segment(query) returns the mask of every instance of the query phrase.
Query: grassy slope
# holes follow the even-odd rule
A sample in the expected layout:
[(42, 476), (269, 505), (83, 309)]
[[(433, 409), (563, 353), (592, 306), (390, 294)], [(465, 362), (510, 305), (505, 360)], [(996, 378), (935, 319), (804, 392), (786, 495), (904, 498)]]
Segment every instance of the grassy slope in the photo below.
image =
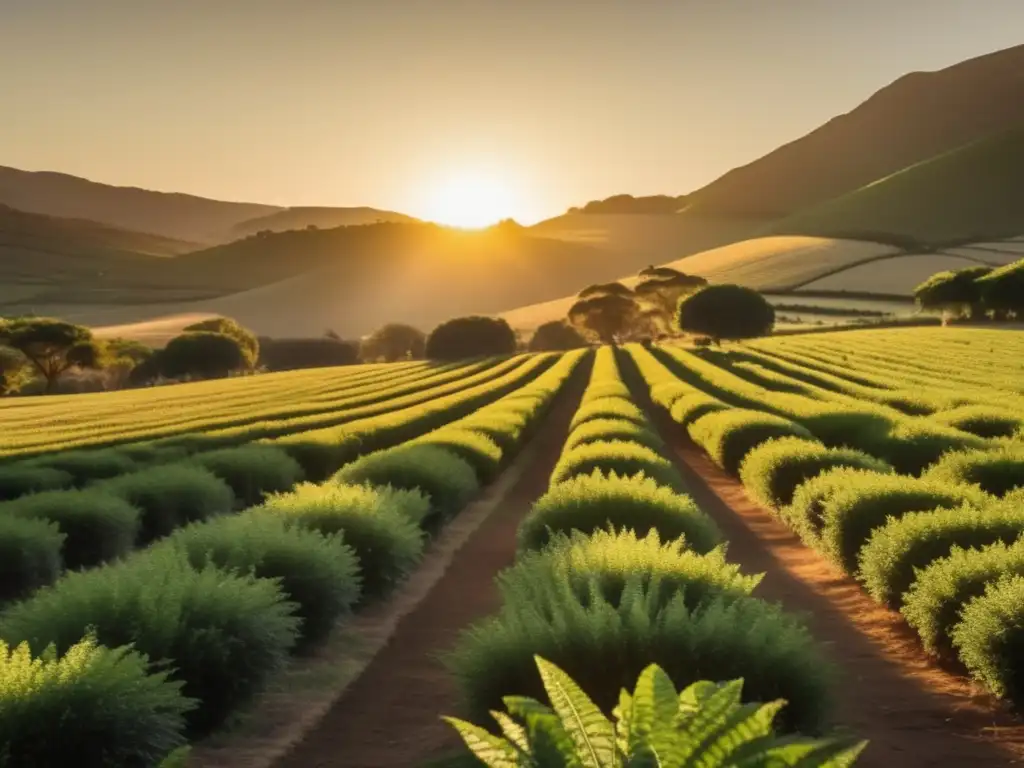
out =
[(733, 170), (687, 197), (693, 213), (785, 216), (859, 188), (929, 158), (1016, 125), (1024, 124), (1024, 99), (1020, 98), (1020, 79), (1024, 66), (1024, 45), (1006, 50), (972, 59), (937, 72), (910, 74), (894, 82), (848, 113), (835, 118), (804, 137), (783, 146), (745, 166)]
[(863, 232), (894, 234), (913, 238), (926, 243), (1004, 238), (1024, 233), (1024, 128), (1018, 128), (968, 145), (915, 165), (841, 197), (788, 218), (771, 226), (770, 230), (778, 235), (795, 233), (828, 236), (840, 236)]
[(293, 207), (244, 221), (232, 228), (231, 233), (234, 238), (243, 238), (263, 230), (268, 230), (277, 232), (298, 229), (314, 226), (321, 229), (329, 229), (345, 226), (354, 226), (384, 222), (415, 222), (415, 218), (396, 212), (366, 207), (333, 208), (329, 207)]

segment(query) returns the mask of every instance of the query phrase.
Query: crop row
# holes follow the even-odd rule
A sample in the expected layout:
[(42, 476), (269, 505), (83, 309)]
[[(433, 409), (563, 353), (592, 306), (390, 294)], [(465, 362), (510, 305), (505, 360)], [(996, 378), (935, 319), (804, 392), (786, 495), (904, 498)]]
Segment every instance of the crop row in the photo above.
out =
[[(146, 546), (184, 525), (254, 505), (267, 494), (286, 491), (302, 480), (322, 480), (359, 456), (418, 438), (522, 387), (543, 374), (555, 357), (538, 357), (489, 382), (421, 404), (350, 423), (331, 432), (308, 437), (300, 433), (298, 443), (258, 443), (197, 453), (190, 456), (160, 454), (169, 460), (139, 470), (131, 459), (112, 450), (84, 456), (73, 451), (38, 462), (25, 462), (0, 468), (0, 487), (9, 495), (24, 491), (36, 491), (0, 504), (0, 560), (5, 578), (0, 586), (0, 602), (20, 598), (56, 579), (63, 570), (93, 567), (127, 554), (136, 546)], [(62, 488), (75, 480), (86, 487), (74, 489)]]
[(502, 398), (402, 445), (369, 453), (322, 484), (305, 483), (238, 514), (199, 521), (120, 561), (62, 576), (54, 585), (8, 607), (0, 617), (0, 741), (11, 765), (153, 766), (189, 739), (207, 734), (261, 690), (291, 656), (308, 651), (351, 612), (386, 595), (419, 561), (426, 537), (458, 511), (517, 452), (586, 353), (574, 351)]
[(1024, 550), (1019, 543), (1024, 531), (1024, 444), (1012, 440), (996, 441), (985, 447), (943, 451), (917, 477), (899, 473), (892, 465), (864, 451), (815, 439), (811, 429), (768, 412), (727, 405), (678, 380), (650, 351), (638, 347), (630, 350), (655, 399), (724, 470), (739, 477), (749, 494), (787, 523), (804, 541), (863, 583), (868, 593), (878, 601), (903, 612), (929, 652), (941, 655), (957, 654), (969, 671), (996, 693), (1024, 703), (1024, 601)]
[(518, 529), (516, 563), (496, 577), (502, 601), (498, 612), (466, 630), (447, 660), (462, 692), (468, 715), (480, 720), (510, 695), (544, 696), (534, 670), (535, 654), (565, 670), (598, 706), (609, 712), (646, 666), (656, 662), (680, 688), (700, 678), (722, 680), (743, 677), (744, 698), (762, 701), (786, 699), (781, 726), (790, 731), (820, 732), (828, 722), (830, 669), (800, 621), (750, 594), (761, 577), (746, 575), (727, 561), (719, 530), (686, 493), (681, 475), (665, 454), (665, 447), (622, 381), (613, 351), (604, 347), (597, 352), (591, 378), (544, 496), (537, 500)]

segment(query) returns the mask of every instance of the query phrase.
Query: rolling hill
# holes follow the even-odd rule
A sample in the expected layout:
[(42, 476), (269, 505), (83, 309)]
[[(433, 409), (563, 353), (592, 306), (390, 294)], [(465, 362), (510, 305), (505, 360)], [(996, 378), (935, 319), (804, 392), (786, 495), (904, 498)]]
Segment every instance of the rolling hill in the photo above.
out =
[(334, 208), (330, 207), (291, 207), (242, 222), (232, 227), (231, 234), (234, 239), (247, 237), (261, 231), (270, 231), (277, 232), (315, 227), (321, 229), (331, 229), (344, 226), (356, 226), (381, 222), (414, 222), (418, 219), (400, 213), (367, 207)]
[(771, 218), (786, 216), (865, 186), (915, 164), (1015, 126), (1024, 125), (1024, 45), (968, 60), (936, 72), (914, 72), (898, 79), (848, 113), (836, 117), (809, 134), (779, 148), (752, 163), (732, 170), (687, 197), (688, 212), (696, 214), (753, 216)]
[(1024, 127), (1019, 127), (975, 142), (922, 162), (847, 194), (784, 219), (770, 226), (769, 231), (776, 234), (804, 234), (839, 237), (854, 236), (858, 233), (884, 233), (928, 244), (996, 240), (1024, 233)]

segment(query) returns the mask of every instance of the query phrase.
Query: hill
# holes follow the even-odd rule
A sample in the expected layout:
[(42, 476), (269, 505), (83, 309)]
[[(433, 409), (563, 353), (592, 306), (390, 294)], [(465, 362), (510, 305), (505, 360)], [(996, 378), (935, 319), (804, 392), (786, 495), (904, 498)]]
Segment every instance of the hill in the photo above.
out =
[(835, 118), (804, 137), (780, 147), (756, 161), (733, 170), (687, 197), (690, 213), (759, 216), (769, 218), (785, 216), (865, 186), (915, 164), (987, 136), (1024, 124), (1024, 45), (962, 62), (937, 72), (918, 72), (906, 75), (881, 90), (852, 111)]
[(770, 231), (777, 234), (804, 234), (841, 237), (865, 233), (878, 233), (928, 244), (996, 240), (1024, 233), (1024, 126), (972, 143), (918, 164), (821, 205), (813, 207), (772, 225)]
[(0, 203), (23, 211), (65, 218), (86, 219), (119, 228), (151, 233), (175, 239), (202, 243), (219, 242), (227, 238), (232, 227), (244, 221), (281, 210), (276, 206), (218, 201), (186, 194), (158, 192), (131, 187), (113, 186), (65, 174), (46, 171), (32, 172), (0, 166)]
[(239, 223), (231, 229), (232, 238), (243, 238), (261, 231), (271, 231), (276, 232), (314, 227), (321, 229), (331, 229), (344, 226), (356, 226), (381, 222), (415, 222), (415, 218), (396, 212), (366, 207), (333, 208), (329, 207), (291, 207)]
[(628, 194), (620, 194), (601, 200), (591, 201), (580, 207), (571, 208), (567, 213), (602, 214), (674, 214), (685, 208), (686, 195), (677, 196), (659, 195), (635, 197)]

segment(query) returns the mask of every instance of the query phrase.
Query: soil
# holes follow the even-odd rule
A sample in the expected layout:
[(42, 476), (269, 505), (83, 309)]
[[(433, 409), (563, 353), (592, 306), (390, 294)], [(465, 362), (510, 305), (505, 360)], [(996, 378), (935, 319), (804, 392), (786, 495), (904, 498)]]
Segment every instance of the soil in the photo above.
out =
[(918, 640), (901, 615), (874, 602), (854, 580), (810, 548), (767, 509), (750, 499), (740, 483), (713, 463), (666, 414), (650, 409), (665, 439), (671, 445), (692, 497), (720, 528), (728, 544), (727, 557), (747, 571), (766, 574), (754, 594), (804, 616), (809, 629), (838, 668), (835, 719), (838, 727), (870, 742), (856, 764), (860, 768), (933, 768), (993, 768), (1024, 764), (1024, 724), (1003, 705), (959, 674), (942, 668), (925, 654)]
[(480, 526), (456, 554), (445, 572), (426, 596), (399, 621), (391, 637), (313, 729), (273, 764), (275, 768), (415, 768), (459, 750), (461, 741), (454, 731), (440, 716), (459, 713), (459, 698), (454, 682), (439, 657), (452, 648), (463, 628), (499, 609), (499, 597), (494, 581), (495, 574), (514, 562), (517, 527), (535, 500), (547, 490), (549, 477), (567, 436), (569, 423), (578, 406), (589, 366), (581, 366), (562, 392), (532, 439), (525, 466)]

